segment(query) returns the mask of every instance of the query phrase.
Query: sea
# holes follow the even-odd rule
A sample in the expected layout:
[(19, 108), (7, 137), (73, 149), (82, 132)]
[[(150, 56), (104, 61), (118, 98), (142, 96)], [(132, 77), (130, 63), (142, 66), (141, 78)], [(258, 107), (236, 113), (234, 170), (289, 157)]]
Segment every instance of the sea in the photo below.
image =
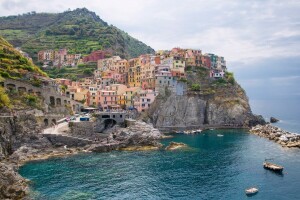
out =
[[(189, 147), (173, 151), (164, 150), (154, 151), (127, 152), (115, 151), (107, 153), (88, 153), (60, 158), (53, 158), (48, 160), (31, 162), (21, 167), (19, 172), (24, 177), (30, 180), (31, 193), (30, 198), (40, 200), (47, 200), (126, 199), (225, 199), (235, 200), (248, 199), (296, 200), (300, 199), (300, 150), (284, 148), (277, 144), (267, 139), (250, 134), (246, 130), (240, 129), (232, 130), (207, 130), (195, 135), (176, 134), (173, 138), (161, 140), (166, 147), (171, 141), (186, 143)], [(282, 175), (262, 168), (264, 159), (269, 159), (285, 167)], [(259, 188), (259, 192), (251, 197), (245, 196), (245, 189), (253, 186)]]

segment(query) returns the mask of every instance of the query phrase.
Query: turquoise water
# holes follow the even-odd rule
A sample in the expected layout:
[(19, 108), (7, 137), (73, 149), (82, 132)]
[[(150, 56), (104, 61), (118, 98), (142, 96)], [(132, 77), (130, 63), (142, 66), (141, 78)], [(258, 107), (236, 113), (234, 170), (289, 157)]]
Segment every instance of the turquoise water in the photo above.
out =
[[(62, 199), (180, 199), (268, 199), (276, 200), (291, 199), (300, 199), (300, 149), (286, 149), (266, 139), (251, 135), (242, 130), (209, 130), (197, 135), (184, 135), (180, 134), (171, 139), (163, 140), (165, 146), (171, 141), (183, 142), (189, 145), (189, 149), (173, 151), (129, 152), (116, 152), (93, 154), (85, 154), (62, 158), (57, 158), (44, 161), (32, 162), (20, 168), (21, 175), (31, 180), (32, 196), (35, 199), (51, 200)], [(262, 164), (265, 158), (274, 158), (275, 162), (285, 167), (283, 176), (263, 169)], [(244, 189), (251, 186), (257, 186), (260, 190), (256, 196), (248, 197), (244, 194)], [(217, 134), (223, 134), (223, 137), (218, 137)]]

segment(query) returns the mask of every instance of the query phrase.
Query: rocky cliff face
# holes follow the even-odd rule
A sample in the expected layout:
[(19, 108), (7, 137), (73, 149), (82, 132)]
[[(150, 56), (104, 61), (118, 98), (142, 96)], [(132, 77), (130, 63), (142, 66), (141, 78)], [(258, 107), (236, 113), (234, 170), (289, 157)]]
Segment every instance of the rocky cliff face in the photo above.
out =
[(178, 128), (186, 129), (190, 128), (203, 127), (248, 127), (257, 124), (264, 123), (264, 120), (260, 117), (253, 115), (246, 95), (243, 89), (237, 84), (229, 85), (215, 88), (214, 94), (201, 94), (201, 92), (189, 92), (186, 95), (180, 96), (173, 94), (163, 96), (159, 96), (151, 106), (148, 112), (149, 117), (154, 126), (162, 130), (170, 130)]
[(29, 144), (33, 147), (39, 145), (45, 145), (37, 134), (40, 130), (37, 120), (33, 115), (23, 115), (25, 116), (11, 117), (0, 117), (0, 181), (0, 199), (22, 199), (28, 192), (28, 187), (25, 179), (24, 179), (17, 173), (18, 165), (18, 160), (14, 159), (9, 162), (6, 162), (11, 154), (24, 144)]
[(23, 144), (28, 143), (34, 144), (39, 138), (37, 134), (41, 131), (41, 128), (37, 121), (36, 117), (33, 115), (22, 115), (24, 116), (12, 117), (0, 117), (0, 160), (10, 155), (11, 154), (18, 148)]

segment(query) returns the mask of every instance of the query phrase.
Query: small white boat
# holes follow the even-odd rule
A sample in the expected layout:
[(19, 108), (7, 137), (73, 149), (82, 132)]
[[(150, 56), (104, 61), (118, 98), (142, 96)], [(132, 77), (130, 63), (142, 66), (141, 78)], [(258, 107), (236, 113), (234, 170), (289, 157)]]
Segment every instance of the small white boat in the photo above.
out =
[(203, 130), (199, 129), (195, 131), (201, 133), (202, 131)]
[(253, 195), (257, 193), (258, 193), (259, 189), (258, 191), (258, 188), (254, 187), (252, 187), (245, 190), (246, 195)]
[(225, 135), (219, 134), (216, 135), (219, 137), (223, 137)]
[(215, 130), (212, 128), (208, 129), (211, 130)]

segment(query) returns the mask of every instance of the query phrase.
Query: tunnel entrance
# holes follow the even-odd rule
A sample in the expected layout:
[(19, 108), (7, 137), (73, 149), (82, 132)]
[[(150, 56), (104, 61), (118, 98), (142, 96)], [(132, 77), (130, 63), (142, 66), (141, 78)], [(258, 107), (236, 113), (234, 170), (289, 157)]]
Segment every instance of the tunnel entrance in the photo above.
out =
[(105, 130), (109, 128), (111, 128), (116, 125), (117, 122), (115, 120), (111, 119), (108, 119), (104, 120), (104, 128)]

